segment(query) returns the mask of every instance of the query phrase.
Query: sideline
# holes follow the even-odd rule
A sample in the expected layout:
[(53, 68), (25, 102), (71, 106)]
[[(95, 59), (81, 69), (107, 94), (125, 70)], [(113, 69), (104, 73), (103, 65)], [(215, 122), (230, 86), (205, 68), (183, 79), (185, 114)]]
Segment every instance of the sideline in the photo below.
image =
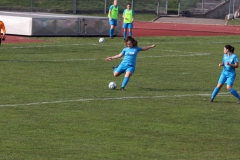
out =
[[(10, 107), (27, 106), (33, 106), (38, 105), (53, 104), (66, 103), (77, 102), (81, 102), (98, 101), (104, 101), (115, 100), (132, 99), (150, 99), (167, 98), (174, 98), (189, 97), (198, 96), (209, 97), (212, 95), (210, 94), (188, 94), (184, 95), (176, 95), (168, 96), (170, 95), (154, 96), (143, 96), (125, 97), (117, 97), (99, 98), (89, 98), (83, 99), (69, 100), (65, 100), (61, 101), (61, 100), (56, 101), (42, 102), (35, 102), (23, 104), (10, 104), (0, 105), (0, 107)], [(219, 93), (218, 96), (228, 96), (229, 92), (222, 92), (224, 93)]]
[[(101, 60), (105, 60), (105, 58), (86, 58), (84, 59), (73, 59), (57, 60), (0, 60), (0, 62), (16, 63), (29, 62), (68, 62), (85, 61), (92, 61)], [(142, 56), (137, 57), (139, 58), (156, 58), (173, 57), (181, 57), (198, 56), (207, 56), (212, 54), (210, 53), (202, 53), (186, 52), (180, 52), (183, 53), (189, 53), (191, 54), (179, 55), (175, 54), (175, 55), (154, 55)], [(160, 51), (173, 52), (178, 52), (180, 51), (168, 50), (162, 50)]]

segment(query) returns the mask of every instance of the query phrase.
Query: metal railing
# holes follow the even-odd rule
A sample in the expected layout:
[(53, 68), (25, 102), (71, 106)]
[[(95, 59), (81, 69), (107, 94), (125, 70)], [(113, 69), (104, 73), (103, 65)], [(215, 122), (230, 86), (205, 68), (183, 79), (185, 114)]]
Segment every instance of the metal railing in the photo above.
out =
[[(92, 14), (107, 14), (109, 7), (113, 2), (113, 0), (10, 0), (12, 1), (6, 0), (0, 0), (0, 10), (9, 11), (16, 11), (39, 12), (45, 12), (62, 13), (85, 14), (91, 13)], [(178, 14), (182, 11), (187, 10), (192, 10), (192, 12), (196, 12), (203, 13), (209, 10), (213, 9), (223, 2), (230, 1), (231, 7), (229, 8), (229, 12), (234, 12), (238, 6), (236, 4), (239, 0), (146, 0), (119, 0), (119, 7), (122, 12), (126, 7), (127, 3), (131, 2), (133, 10), (137, 13), (152, 13), (158, 15)]]

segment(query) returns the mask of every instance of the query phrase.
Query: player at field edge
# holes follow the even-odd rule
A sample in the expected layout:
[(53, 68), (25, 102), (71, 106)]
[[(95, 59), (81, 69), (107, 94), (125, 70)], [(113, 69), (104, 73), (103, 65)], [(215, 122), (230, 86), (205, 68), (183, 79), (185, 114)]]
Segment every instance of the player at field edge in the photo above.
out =
[(109, 35), (110, 38), (113, 38), (115, 27), (117, 26), (118, 16), (119, 11), (118, 4), (118, 0), (114, 0), (112, 5), (110, 6), (108, 14), (109, 22), (110, 26)]
[(116, 78), (117, 77), (123, 73), (125, 73), (124, 80), (123, 78), (122, 84), (120, 90), (124, 90), (130, 79), (135, 70), (136, 63), (136, 59), (139, 52), (140, 51), (145, 51), (149, 49), (153, 48), (157, 45), (154, 44), (150, 46), (140, 47), (138, 47), (138, 41), (133, 38), (134, 37), (129, 36), (128, 35), (124, 41), (124, 42), (126, 46), (121, 52), (121, 53), (111, 57), (107, 57), (106, 60), (109, 61), (120, 58), (120, 57), (124, 56), (123, 60), (122, 61), (119, 66), (114, 66), (113, 69), (113, 74)]
[(132, 36), (132, 32), (133, 26), (134, 17), (135, 13), (134, 12), (132, 8), (131, 10), (131, 5), (132, 4), (128, 3), (125, 10), (123, 12), (123, 35), (124, 39), (126, 38), (127, 34), (127, 30), (128, 28), (128, 32), (129, 36)]
[(216, 88), (213, 90), (210, 102), (213, 102), (214, 99), (224, 84), (225, 82), (227, 85), (227, 90), (239, 100), (236, 102), (240, 104), (240, 97), (238, 93), (235, 89), (232, 88), (236, 75), (235, 68), (238, 68), (238, 58), (236, 54), (234, 54), (234, 52), (235, 48), (233, 46), (229, 45), (225, 45), (223, 52), (225, 52), (224, 53), (221, 64), (220, 62), (218, 67), (223, 66), (223, 69), (217, 84)]
[(0, 20), (0, 33), (1, 31), (0, 40), (0, 47), (1, 45), (2, 40), (5, 40), (6, 31), (4, 23)]

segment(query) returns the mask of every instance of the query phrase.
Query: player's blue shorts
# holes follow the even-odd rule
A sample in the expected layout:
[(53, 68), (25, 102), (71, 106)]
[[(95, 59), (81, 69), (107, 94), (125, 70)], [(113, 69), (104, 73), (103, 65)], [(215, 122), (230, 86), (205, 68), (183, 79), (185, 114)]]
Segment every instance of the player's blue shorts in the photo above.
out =
[(111, 21), (109, 17), (109, 24), (115, 26), (117, 26), (117, 19), (111, 19)]
[(135, 66), (124, 65), (120, 64), (115, 71), (116, 72), (118, 72), (120, 74), (127, 72), (131, 72), (129, 73), (133, 74), (135, 70)]
[(236, 74), (228, 75), (226, 73), (222, 72), (222, 74), (220, 76), (218, 83), (223, 85), (225, 83), (230, 86), (232, 87), (235, 80)]
[(133, 23), (123, 23), (123, 28), (124, 28), (127, 29), (125, 28), (132, 29), (133, 27)]

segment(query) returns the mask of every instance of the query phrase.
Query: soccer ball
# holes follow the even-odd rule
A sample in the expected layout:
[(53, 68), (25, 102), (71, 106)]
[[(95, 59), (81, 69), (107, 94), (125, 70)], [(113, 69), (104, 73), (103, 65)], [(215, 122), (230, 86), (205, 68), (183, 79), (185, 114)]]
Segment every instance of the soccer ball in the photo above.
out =
[(100, 38), (99, 41), (99, 43), (104, 43), (105, 41), (105, 39), (104, 38)]
[(110, 82), (108, 86), (110, 90), (111, 89), (116, 89), (117, 87), (117, 86), (116, 82)]

